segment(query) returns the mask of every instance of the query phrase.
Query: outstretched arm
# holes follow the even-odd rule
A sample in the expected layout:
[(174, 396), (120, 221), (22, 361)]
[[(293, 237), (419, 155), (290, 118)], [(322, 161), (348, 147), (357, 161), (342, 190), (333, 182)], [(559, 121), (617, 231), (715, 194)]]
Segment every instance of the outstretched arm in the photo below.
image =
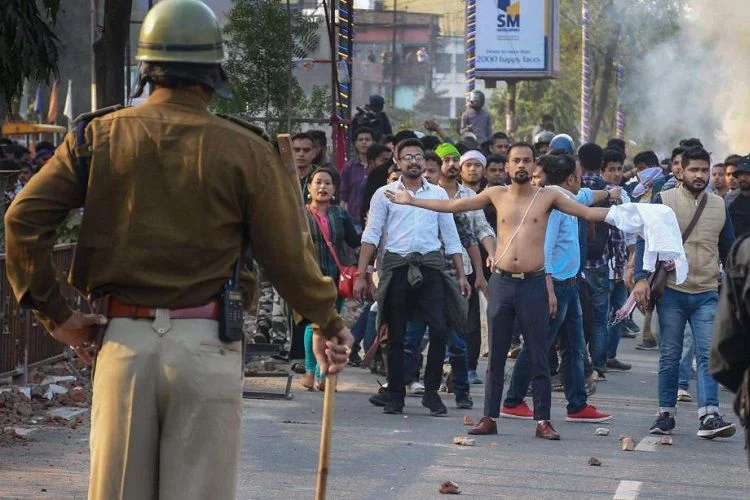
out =
[(610, 208), (606, 207), (588, 207), (570, 199), (562, 193), (555, 192), (552, 204), (553, 207), (567, 214), (582, 218), (590, 222), (603, 222)]
[(488, 192), (496, 188), (490, 188), (475, 196), (465, 198), (449, 200), (421, 199), (414, 197), (408, 190), (402, 189), (394, 191), (385, 190), (385, 197), (396, 204), (409, 205), (430, 210), (439, 212), (456, 213), (483, 209), (492, 202)]

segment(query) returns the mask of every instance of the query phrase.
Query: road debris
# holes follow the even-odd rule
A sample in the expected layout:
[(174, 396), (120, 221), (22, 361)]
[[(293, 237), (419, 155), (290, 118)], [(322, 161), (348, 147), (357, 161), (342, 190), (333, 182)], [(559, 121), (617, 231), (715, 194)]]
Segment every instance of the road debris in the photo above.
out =
[(467, 426), (473, 426), (474, 424), (472, 417), (467, 415), (468, 416), (464, 416), (463, 424)]
[(660, 441), (660, 444), (663, 445), (672, 446), (673, 444), (673, 438), (670, 436), (663, 436)]
[(621, 444), (621, 447), (622, 451), (634, 451), (635, 449), (635, 444), (633, 439), (629, 436), (625, 436), (620, 440)]
[(597, 436), (608, 436), (610, 433), (610, 429), (601, 427), (596, 429), (595, 434)]
[(472, 438), (462, 436), (458, 436), (453, 438), (453, 444), (459, 445), (462, 446), (474, 446), (476, 442), (476, 440)]
[(461, 493), (461, 491), (456, 483), (452, 481), (446, 481), (441, 484), (439, 490), (440, 494), (456, 494), (456, 495)]
[(601, 466), (602, 464), (601, 460), (595, 457), (590, 457), (588, 461), (588, 465), (591, 466)]

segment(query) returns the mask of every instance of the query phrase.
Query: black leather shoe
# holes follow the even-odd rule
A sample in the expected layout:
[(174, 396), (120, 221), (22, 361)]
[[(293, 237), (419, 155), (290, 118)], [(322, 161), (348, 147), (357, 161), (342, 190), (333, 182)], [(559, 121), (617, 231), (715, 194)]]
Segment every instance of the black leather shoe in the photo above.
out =
[(390, 400), (390, 398), (387, 392), (383, 392), (374, 395), (369, 398), (369, 402), (375, 406), (380, 407), (385, 407)]
[(422, 400), (422, 405), (430, 410), (430, 416), (443, 416), (447, 414), (447, 409), (443, 403), (439, 395), (433, 392), (434, 393), (425, 393), (425, 394)]

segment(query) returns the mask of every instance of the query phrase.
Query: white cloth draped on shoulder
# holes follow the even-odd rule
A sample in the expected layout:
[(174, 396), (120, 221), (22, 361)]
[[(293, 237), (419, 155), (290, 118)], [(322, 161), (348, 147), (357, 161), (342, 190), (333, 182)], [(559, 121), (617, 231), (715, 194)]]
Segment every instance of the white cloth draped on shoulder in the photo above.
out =
[(643, 270), (654, 271), (657, 260), (668, 261), (674, 261), (677, 284), (683, 283), (687, 278), (688, 270), (688, 264), (683, 246), (681, 233), (675, 213), (670, 207), (660, 204), (632, 203), (614, 206), (610, 209), (605, 221), (626, 233), (633, 233), (642, 237), (645, 242), (645, 248), (643, 262)]

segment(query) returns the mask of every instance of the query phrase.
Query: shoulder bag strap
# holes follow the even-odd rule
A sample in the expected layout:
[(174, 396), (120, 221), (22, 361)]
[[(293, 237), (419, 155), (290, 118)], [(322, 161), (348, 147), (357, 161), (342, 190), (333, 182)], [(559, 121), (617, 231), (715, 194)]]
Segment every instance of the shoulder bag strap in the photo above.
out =
[(686, 228), (682, 234), (682, 239), (683, 243), (688, 239), (696, 225), (707, 204), (708, 198), (708, 193), (703, 192), (703, 196), (699, 202), (695, 212), (689, 224)]
[(322, 226), (316, 216), (309, 207), (307, 207), (320, 230), (322, 236), (330, 252), (339, 271), (339, 272), (343, 273), (344, 271), (340, 261), (338, 257), (334, 247), (329, 239), (325, 234), (323, 230)]

